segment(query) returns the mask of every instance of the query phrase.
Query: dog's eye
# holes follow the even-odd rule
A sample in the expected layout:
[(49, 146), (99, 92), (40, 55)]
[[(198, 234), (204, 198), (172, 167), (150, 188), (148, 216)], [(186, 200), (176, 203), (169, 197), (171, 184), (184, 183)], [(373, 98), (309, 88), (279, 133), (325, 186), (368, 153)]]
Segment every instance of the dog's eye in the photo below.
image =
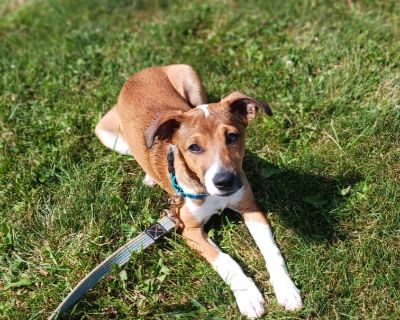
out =
[(230, 144), (231, 144), (237, 141), (239, 137), (239, 135), (235, 133), (229, 133), (226, 138), (227, 139), (227, 143)]
[(193, 144), (189, 146), (189, 150), (193, 153), (200, 153), (202, 151), (201, 147), (197, 144)]

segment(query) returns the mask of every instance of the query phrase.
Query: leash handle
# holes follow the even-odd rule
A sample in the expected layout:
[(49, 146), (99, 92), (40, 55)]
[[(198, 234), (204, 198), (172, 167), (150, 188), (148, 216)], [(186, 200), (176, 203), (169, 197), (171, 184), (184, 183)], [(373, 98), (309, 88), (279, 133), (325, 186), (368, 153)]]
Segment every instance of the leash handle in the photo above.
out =
[(48, 319), (51, 320), (56, 319), (74, 305), (85, 293), (96, 285), (102, 278), (110, 273), (114, 265), (122, 266), (129, 261), (133, 252), (140, 252), (149, 246), (169, 232), (177, 225), (174, 219), (167, 216), (165, 216), (152, 225), (136, 237), (121, 247), (111, 255), (93, 270), (82, 280), (75, 287), (61, 303)]

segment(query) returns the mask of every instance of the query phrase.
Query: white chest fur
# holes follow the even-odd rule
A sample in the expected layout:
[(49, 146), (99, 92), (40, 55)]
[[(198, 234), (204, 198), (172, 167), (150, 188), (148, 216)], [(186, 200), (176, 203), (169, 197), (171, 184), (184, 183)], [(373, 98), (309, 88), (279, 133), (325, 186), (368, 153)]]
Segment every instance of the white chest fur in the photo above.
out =
[(207, 222), (209, 218), (220, 210), (227, 208), (231, 208), (237, 204), (242, 198), (243, 194), (243, 187), (233, 194), (229, 196), (209, 195), (201, 205), (199, 205), (191, 199), (187, 198), (185, 200), (185, 204), (195, 219), (203, 224)]

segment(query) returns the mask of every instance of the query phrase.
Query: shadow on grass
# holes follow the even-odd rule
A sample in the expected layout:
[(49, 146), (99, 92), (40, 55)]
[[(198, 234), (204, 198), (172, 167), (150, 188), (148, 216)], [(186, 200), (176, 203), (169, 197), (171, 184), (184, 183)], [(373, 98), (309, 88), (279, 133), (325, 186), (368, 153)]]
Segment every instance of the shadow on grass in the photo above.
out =
[[(289, 228), (293, 229), (296, 233), (309, 241), (318, 242), (324, 241), (332, 244), (338, 240), (342, 240), (347, 237), (340, 228), (340, 208), (346, 200), (346, 189), (361, 180), (361, 175), (356, 173), (341, 177), (334, 177), (324, 176), (288, 169), (282, 169), (250, 152), (246, 152), (244, 163), (244, 170), (252, 187), (257, 202), (263, 211), (275, 215)], [(224, 215), (214, 215), (205, 228), (219, 228), (224, 222)], [(240, 215), (230, 210), (226, 210), (229, 221), (234, 222), (241, 219)]]

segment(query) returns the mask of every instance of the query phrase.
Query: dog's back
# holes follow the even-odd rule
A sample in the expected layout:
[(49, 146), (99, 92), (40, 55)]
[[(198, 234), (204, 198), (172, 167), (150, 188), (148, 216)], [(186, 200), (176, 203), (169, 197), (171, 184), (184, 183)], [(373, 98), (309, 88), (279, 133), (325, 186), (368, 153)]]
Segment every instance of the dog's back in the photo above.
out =
[(99, 123), (96, 128), (96, 134), (105, 146), (123, 154), (131, 154), (149, 176), (156, 178), (158, 175), (151, 164), (157, 162), (156, 159), (150, 159), (149, 151), (146, 145), (144, 133), (163, 113), (173, 110), (180, 111), (186, 111), (195, 106), (206, 103), (206, 94), (199, 77), (192, 67), (185, 65), (171, 65), (163, 67), (153, 67), (145, 69), (133, 75), (124, 85), (119, 96), (117, 104)]

